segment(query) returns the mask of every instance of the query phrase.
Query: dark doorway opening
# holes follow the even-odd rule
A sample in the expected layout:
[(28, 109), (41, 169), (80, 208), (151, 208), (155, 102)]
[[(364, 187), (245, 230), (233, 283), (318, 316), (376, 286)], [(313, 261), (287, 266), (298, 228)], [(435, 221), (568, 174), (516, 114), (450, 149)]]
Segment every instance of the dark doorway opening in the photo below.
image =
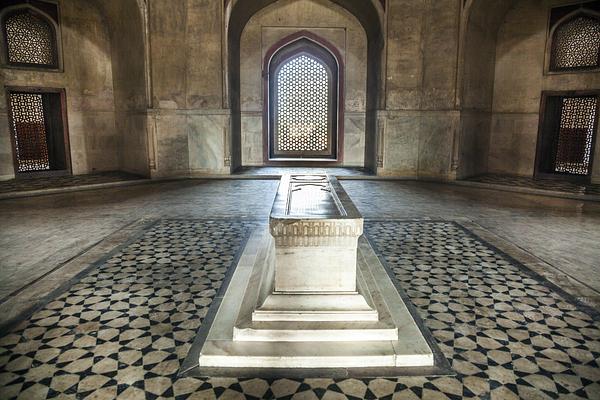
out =
[(11, 136), (15, 173), (15, 177), (32, 177), (70, 174), (71, 170), (69, 153), (68, 136), (66, 132), (66, 125), (64, 109), (64, 91), (48, 89), (29, 89), (15, 88), (8, 91), (7, 96), (10, 115)]
[(536, 160), (535, 178), (555, 178), (585, 182), (590, 181), (598, 120), (598, 93), (580, 92), (563, 92), (561, 93), (544, 93), (542, 97), (542, 112), (540, 118), (540, 124)]

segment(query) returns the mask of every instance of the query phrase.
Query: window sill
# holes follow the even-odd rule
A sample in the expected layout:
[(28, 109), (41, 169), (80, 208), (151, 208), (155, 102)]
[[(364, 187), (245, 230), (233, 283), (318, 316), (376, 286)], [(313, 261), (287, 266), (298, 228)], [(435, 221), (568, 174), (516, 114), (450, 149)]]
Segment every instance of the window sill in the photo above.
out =
[(577, 74), (596, 73), (600, 73), (600, 67), (593, 67), (595, 68), (585, 69), (576, 69), (576, 68), (568, 70), (551, 71), (549, 70), (545, 71), (544, 74), (545, 76), (556, 75), (561, 75), (570, 74), (572, 75)]
[(62, 68), (47, 68), (43, 67), (25, 66), (19, 66), (6, 64), (2, 64), (1, 68), (9, 70), (28, 71), (32, 72), (53, 73), (64, 73), (64, 69)]

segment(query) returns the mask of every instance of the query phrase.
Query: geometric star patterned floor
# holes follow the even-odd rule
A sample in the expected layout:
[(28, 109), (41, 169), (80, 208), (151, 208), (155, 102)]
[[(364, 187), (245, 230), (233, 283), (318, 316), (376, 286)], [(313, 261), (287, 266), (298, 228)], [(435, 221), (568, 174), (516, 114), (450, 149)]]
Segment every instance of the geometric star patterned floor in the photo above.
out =
[(367, 221), (365, 232), (378, 254), (400, 283), (455, 372), (452, 376), (411, 376), (369, 379), (294, 379), (178, 378), (177, 373), (225, 275), (255, 224), (248, 220), (217, 219), (213, 220), (162, 220), (150, 228), (144, 235), (93, 268), (79, 281), (0, 339), (0, 398), (42, 399), (47, 398), (96, 399), (228, 399), (235, 398), (340, 399), (344, 398), (431, 399), (484, 398), (512, 399), (579, 398), (600, 399), (600, 321), (596, 312), (578, 304), (569, 296), (453, 222), (411, 221)]

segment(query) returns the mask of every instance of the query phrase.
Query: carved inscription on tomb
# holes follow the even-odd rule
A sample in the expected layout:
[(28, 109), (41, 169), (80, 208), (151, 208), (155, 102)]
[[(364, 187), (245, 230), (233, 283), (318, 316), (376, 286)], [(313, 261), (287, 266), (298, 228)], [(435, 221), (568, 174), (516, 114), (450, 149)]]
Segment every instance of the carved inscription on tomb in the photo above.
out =
[(356, 244), (357, 237), (361, 235), (363, 230), (363, 226), (362, 221), (352, 220), (305, 220), (292, 223), (279, 222), (270, 224), (270, 233), (274, 238), (277, 246), (315, 246), (332, 245), (343, 246)]

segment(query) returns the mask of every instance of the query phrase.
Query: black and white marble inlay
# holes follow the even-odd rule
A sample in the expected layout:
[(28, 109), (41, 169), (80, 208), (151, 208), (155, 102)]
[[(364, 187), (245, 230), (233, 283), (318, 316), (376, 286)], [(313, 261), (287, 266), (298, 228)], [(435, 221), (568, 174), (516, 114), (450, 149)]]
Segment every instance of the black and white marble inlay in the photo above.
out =
[(526, 271), (514, 261), (452, 222), (369, 221), (366, 225), (367, 236), (409, 297), (456, 373), (452, 376), (363, 379), (293, 379), (177, 378), (177, 372), (214, 297), (250, 230), (256, 225), (253, 221), (224, 220), (164, 220), (151, 227), (141, 238), (114, 255), (0, 340), (0, 398), (144, 399), (279, 398), (310, 399), (362, 398), (417, 399), (497, 398), (501, 399), (600, 398), (600, 324), (594, 314), (578, 307), (569, 296)]

